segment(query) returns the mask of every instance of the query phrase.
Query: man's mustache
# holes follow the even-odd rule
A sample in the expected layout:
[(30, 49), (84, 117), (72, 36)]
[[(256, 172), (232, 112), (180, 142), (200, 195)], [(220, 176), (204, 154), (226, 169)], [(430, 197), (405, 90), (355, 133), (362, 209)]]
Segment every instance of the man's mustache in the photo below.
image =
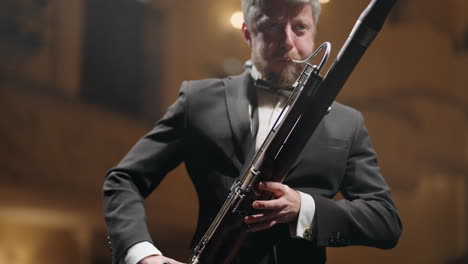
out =
[(301, 56), (296, 52), (292, 51), (285, 53), (278, 53), (273, 56), (279, 59), (294, 60), (302, 60)]
[(283, 57), (288, 59), (293, 60), (301, 61), (309, 57), (312, 53), (309, 55), (304, 57), (300, 56), (297, 52), (293, 51), (290, 51), (288, 52), (281, 57)]
[(289, 52), (286, 54), (289, 59), (294, 60), (301, 60), (301, 56), (296, 52)]

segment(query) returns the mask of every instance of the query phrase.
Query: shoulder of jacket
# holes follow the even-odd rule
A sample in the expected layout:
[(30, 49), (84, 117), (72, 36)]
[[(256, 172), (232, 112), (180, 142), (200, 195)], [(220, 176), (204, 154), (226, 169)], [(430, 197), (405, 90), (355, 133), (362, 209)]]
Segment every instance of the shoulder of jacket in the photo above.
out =
[(358, 110), (352, 107), (341, 103), (337, 101), (334, 101), (332, 104), (332, 109), (338, 110), (339, 112), (346, 113), (354, 115), (357, 115), (362, 114)]
[(232, 81), (233, 81), (245, 78), (245, 73), (241, 73), (243, 74), (233, 76), (229, 76), (224, 78), (211, 78), (195, 80), (183, 81), (181, 90), (187, 92), (195, 94), (203, 93), (211, 91), (212, 92), (218, 89), (222, 89), (225, 85)]
[(332, 112), (337, 115), (343, 118), (350, 118), (354, 119), (356, 118), (360, 119), (364, 117), (363, 116), (362, 113), (358, 110), (354, 108), (341, 103), (336, 101), (335, 100), (332, 104)]

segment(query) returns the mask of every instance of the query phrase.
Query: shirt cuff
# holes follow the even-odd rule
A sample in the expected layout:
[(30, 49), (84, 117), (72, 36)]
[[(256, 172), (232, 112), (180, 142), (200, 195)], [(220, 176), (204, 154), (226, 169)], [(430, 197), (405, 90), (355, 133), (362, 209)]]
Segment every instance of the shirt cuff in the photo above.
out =
[(313, 235), (311, 231), (313, 228), (313, 221), (315, 214), (315, 202), (312, 196), (303, 192), (299, 192), (301, 199), (301, 204), (298, 219), (294, 229), (294, 225), (290, 226), (292, 230), (290, 230), (292, 236), (297, 237), (308, 239), (311, 239)]
[(153, 255), (162, 255), (161, 251), (158, 250), (154, 245), (147, 241), (143, 241), (145, 242), (140, 242), (130, 247), (127, 252), (124, 259), (124, 263), (120, 263), (123, 264), (136, 264), (140, 261), (146, 257)]

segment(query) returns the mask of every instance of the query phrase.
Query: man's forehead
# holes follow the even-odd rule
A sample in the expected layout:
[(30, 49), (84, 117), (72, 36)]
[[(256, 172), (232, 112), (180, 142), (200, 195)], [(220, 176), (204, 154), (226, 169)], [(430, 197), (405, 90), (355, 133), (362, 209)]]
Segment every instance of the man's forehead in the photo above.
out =
[[(273, 18), (280, 19), (284, 19), (293, 18), (299, 15), (309, 15), (312, 19), (312, 8), (310, 4), (304, 3), (289, 3), (284, 1), (278, 0), (272, 1), (263, 1), (263, 5), (259, 6), (254, 17), (254, 21), (257, 21), (261, 19)], [(305, 9), (308, 12), (304, 12)]]

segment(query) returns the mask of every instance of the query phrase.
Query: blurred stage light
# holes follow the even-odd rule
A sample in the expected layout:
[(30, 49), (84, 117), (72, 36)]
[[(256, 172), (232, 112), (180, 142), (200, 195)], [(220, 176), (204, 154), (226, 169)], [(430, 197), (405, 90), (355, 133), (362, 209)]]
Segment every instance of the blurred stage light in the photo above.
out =
[(241, 29), (243, 21), (244, 21), (243, 17), (243, 13), (239, 11), (238, 11), (234, 13), (233, 13), (230, 19), (231, 24), (234, 28)]

